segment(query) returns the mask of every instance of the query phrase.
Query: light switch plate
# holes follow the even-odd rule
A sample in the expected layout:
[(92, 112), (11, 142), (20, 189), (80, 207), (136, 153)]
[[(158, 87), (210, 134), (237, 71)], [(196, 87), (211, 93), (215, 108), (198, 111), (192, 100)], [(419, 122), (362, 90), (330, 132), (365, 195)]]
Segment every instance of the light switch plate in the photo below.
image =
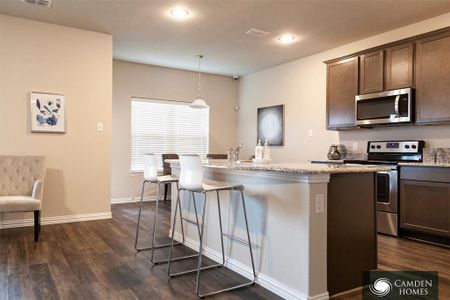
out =
[(104, 130), (104, 124), (101, 122), (97, 122), (97, 132), (103, 132)]
[(312, 137), (313, 135), (313, 130), (311, 129), (309, 129), (308, 133), (309, 137)]

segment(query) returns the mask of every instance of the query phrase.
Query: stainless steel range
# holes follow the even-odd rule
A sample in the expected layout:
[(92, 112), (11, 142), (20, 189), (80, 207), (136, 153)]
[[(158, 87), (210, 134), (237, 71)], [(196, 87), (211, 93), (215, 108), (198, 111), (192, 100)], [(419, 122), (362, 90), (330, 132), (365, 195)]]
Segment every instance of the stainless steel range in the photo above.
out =
[(399, 190), (398, 185), (399, 181), (398, 166), (398, 162), (422, 162), (423, 158), (423, 154), (424, 142), (416, 140), (410, 140), (406, 141), (369, 141), (367, 148), (367, 160), (343, 160), (347, 164), (364, 164), (377, 165), (381, 164), (391, 166), (391, 171), (377, 172), (377, 189), (376, 193), (377, 217), (377, 232), (391, 235), (398, 236), (399, 205), (398, 201), (399, 197)]

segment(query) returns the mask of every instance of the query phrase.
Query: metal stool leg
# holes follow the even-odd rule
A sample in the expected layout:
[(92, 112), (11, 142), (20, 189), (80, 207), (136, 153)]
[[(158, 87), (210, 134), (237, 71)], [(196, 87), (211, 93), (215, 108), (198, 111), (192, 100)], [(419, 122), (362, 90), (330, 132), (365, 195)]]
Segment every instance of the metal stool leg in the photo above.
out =
[(204, 231), (204, 226), (206, 211), (206, 194), (204, 191), (203, 196), (203, 201), (204, 199), (202, 214), (202, 220), (200, 233), (199, 240), (199, 255), (198, 259), (197, 276), (196, 293), (198, 297), (199, 295), (200, 275), (201, 272), (202, 256), (203, 239)]
[(143, 199), (144, 190), (146, 181), (145, 179), (142, 184), (141, 195), (139, 207), (138, 218), (136, 233), (135, 240), (135, 249), (138, 251), (145, 249), (146, 248), (138, 248), (137, 245), (139, 233), (140, 223), (142, 209)]
[(241, 190), (240, 193), (241, 193), (241, 197), (244, 215), (244, 218), (246, 227), (248, 243), (251, 260), (253, 274), (253, 278), (252, 285), (256, 280), (256, 274), (254, 260), (250, 235), (248, 223), (248, 221), (246, 209), (244, 195), (243, 190)]
[[(180, 223), (182, 235), (182, 244), (186, 243), (185, 242), (185, 238), (184, 227), (182, 211), (181, 205), (181, 201), (179, 202), (178, 202), (180, 213), (180, 217), (181, 223)], [(177, 184), (177, 190), (179, 190), (179, 185), (177, 181), (176, 186)]]
[[(177, 202), (175, 206), (175, 210), (174, 215), (172, 229), (171, 239), (168, 258), (166, 262), (168, 263), (168, 265), (167, 272), (170, 277), (176, 276), (178, 274), (172, 274), (171, 271), (171, 264), (173, 261), (177, 261), (196, 257), (199, 255), (197, 254), (184, 256), (173, 258), (172, 255), (174, 243), (174, 236), (176, 224), (176, 218), (178, 209), (180, 209), (180, 218), (181, 216), (181, 212), (180, 195), (181, 191), (182, 190), (178, 189)], [(181, 219), (181, 224), (183, 221), (183, 219)]]
[[(154, 258), (154, 249), (169, 247), (170, 243), (156, 245), (156, 235), (158, 220), (159, 201), (160, 195), (160, 183), (157, 183), (156, 204), (154, 215), (153, 228), (153, 233), (151, 245), (150, 247), (146, 247), (138, 248), (137, 245), (139, 237), (140, 223), (143, 206), (143, 197), (144, 193), (145, 183), (149, 183), (151, 181), (144, 180), (142, 187), (140, 203), (138, 217), (135, 242), (135, 249), (138, 251), (148, 250), (152, 250), (151, 257), (151, 261), (156, 264), (163, 263), (167, 262), (167, 260), (158, 261), (154, 261), (153, 256)], [(183, 239), (184, 244), (184, 231), (182, 227)], [(173, 245), (181, 245), (181, 243), (177, 242)]]
[(225, 256), (224, 245), (223, 234), (223, 230), (221, 214), (221, 207), (220, 202), (219, 191), (217, 190), (217, 201), (218, 211), (219, 221), (220, 235), (221, 241), (222, 259), (222, 265), (226, 264), (225, 263)]
[(154, 263), (154, 252), (156, 240), (157, 225), (158, 219), (159, 198), (159, 196), (160, 185), (158, 182), (157, 184), (156, 203), (155, 211), (154, 216), (153, 231), (151, 247), (151, 262)]
[[(157, 198), (154, 223), (153, 232), (152, 246), (151, 261), (154, 264), (161, 264), (168, 263), (168, 259), (156, 261), (154, 259), (154, 249), (156, 249), (166, 247), (170, 247), (172, 244), (172, 242), (166, 244), (159, 245), (155, 245), (156, 241), (156, 235), (157, 221), (159, 197), (160, 193), (160, 183), (158, 183), (157, 190)], [(176, 206), (179, 210), (180, 217), (181, 223), (180, 222), (182, 234), (182, 243), (178, 242), (173, 242), (174, 246), (184, 244), (185, 240), (184, 232), (184, 228), (182, 220), (183, 220), (181, 206), (181, 202), (177, 200)], [(172, 234), (171, 240), (173, 241), (174, 237), (174, 228)], [(175, 212), (175, 216), (176, 218), (176, 214)], [(178, 187), (178, 182), (177, 185)]]
[[(243, 191), (243, 189), (240, 189), (241, 198), (243, 207), (244, 218), (246, 227), (247, 235), (247, 242), (237, 238), (231, 236), (227, 234), (221, 234), (221, 237), (225, 236), (236, 240), (242, 243), (247, 244), (249, 248), (252, 267), (253, 275), (253, 279), (249, 282), (231, 287), (203, 294), (201, 294), (199, 290), (200, 282), (200, 270), (198, 270), (197, 277), (197, 282), (196, 291), (198, 298), (202, 298), (213, 295), (249, 286), (254, 284), (256, 280), (256, 274), (253, 255), (252, 250), (251, 242), (247, 216)], [(201, 255), (199, 258), (199, 266), (201, 262)], [(219, 214), (219, 220), (220, 218), (220, 213)], [(200, 248), (201, 250), (201, 245)], [(219, 210), (220, 211), (220, 207)]]
[(201, 234), (200, 225), (199, 221), (197, 208), (196, 204), (195, 193), (193, 192), (191, 192), (192, 199), (195, 213), (197, 229), (199, 238), (200, 238)]
[[(170, 277), (174, 277), (184, 275), (190, 274), (198, 272), (198, 268), (196, 268), (179, 272), (175, 273), (171, 273), (170, 264), (171, 261), (185, 259), (195, 257), (201, 257), (200, 253), (188, 256), (173, 258), (172, 259), (171, 252), (169, 252), (169, 259), (168, 274)], [(198, 213), (197, 206), (195, 200), (195, 193), (191, 191), (191, 198), (193, 202), (197, 227), (200, 240), (201, 238), (201, 229), (198, 217)], [(205, 270), (220, 267), (223, 265), (221, 264), (215, 264), (207, 266), (201, 268), (201, 270)], [(206, 205), (206, 194), (205, 197), (205, 201), (204, 205)], [(204, 209), (203, 214), (205, 211)]]

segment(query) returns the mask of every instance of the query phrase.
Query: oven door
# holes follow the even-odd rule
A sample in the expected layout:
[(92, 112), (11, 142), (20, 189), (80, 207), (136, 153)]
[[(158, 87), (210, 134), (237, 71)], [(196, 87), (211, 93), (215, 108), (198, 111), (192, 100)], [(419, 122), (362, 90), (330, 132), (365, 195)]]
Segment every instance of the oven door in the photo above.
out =
[(398, 171), (396, 170), (385, 172), (377, 172), (377, 181), (376, 206), (377, 210), (376, 214), (377, 224), (377, 232), (398, 237)]
[(394, 213), (398, 213), (398, 170), (390, 170), (392, 171), (381, 172), (377, 172), (377, 188), (376, 201), (377, 210), (380, 211)]
[(412, 93), (411, 89), (401, 89), (392, 91), (377, 93), (356, 96), (355, 101), (355, 124), (361, 126), (367, 125), (399, 123), (412, 122)]

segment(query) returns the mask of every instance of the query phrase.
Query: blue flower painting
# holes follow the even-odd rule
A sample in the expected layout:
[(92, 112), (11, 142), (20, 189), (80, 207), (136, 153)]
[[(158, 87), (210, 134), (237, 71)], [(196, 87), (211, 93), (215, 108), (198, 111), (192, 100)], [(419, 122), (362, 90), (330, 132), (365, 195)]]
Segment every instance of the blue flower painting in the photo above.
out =
[(32, 129), (31, 127), (32, 132), (65, 132), (65, 119), (64, 100), (64, 96), (60, 95), (51, 94), (35, 93), (31, 93), (31, 97)]

